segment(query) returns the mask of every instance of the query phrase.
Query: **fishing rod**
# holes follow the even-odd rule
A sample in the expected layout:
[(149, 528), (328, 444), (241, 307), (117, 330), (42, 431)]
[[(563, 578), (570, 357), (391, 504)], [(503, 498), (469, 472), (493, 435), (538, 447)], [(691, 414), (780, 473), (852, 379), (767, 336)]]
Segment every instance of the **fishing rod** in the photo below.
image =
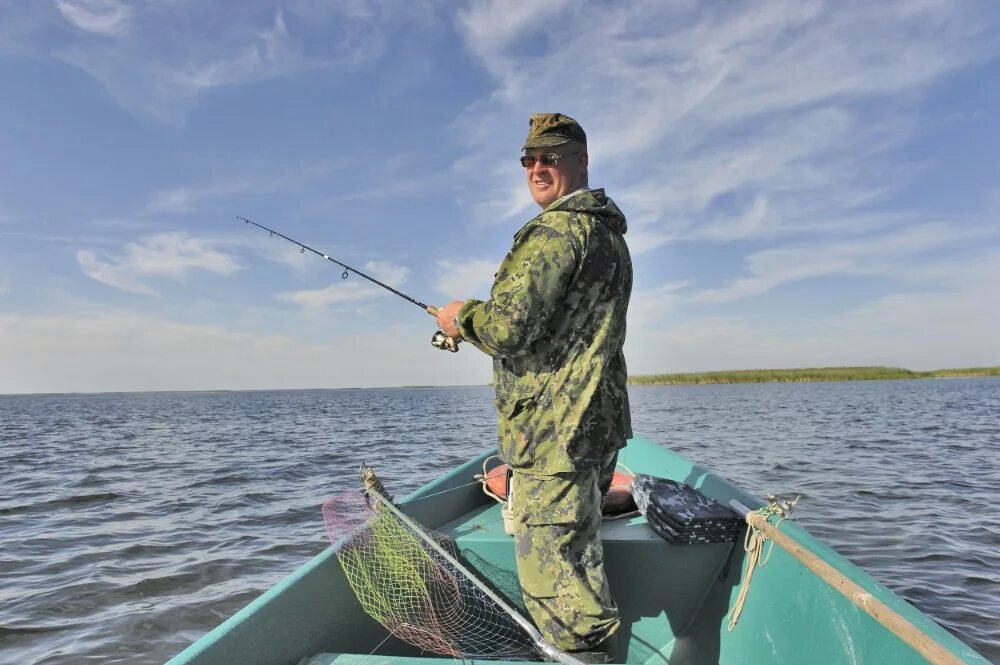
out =
[[(347, 279), (352, 272), (422, 308), (429, 314), (436, 317), (438, 313), (438, 308), (426, 304), (376, 279), (365, 273), (305, 244), (277, 231), (241, 216), (237, 216), (237, 219), (266, 231), (272, 236), (277, 236), (300, 247), (300, 254), (307, 250), (343, 268), (342, 279)], [(457, 353), (459, 340), (451, 337), (439, 330), (432, 335), (431, 343), (436, 348)]]

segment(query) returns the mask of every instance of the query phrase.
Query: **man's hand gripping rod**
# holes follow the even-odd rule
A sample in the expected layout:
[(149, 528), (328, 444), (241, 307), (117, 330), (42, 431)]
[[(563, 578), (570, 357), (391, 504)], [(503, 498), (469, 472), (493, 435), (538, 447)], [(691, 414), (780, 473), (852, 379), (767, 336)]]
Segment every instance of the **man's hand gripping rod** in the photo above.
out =
[[(458, 352), (460, 339), (451, 337), (439, 329), (433, 335), (431, 339), (431, 344), (436, 348), (453, 352)], [(438, 313), (438, 308), (431, 306), (427, 306), (426, 311), (436, 318)]]
[[(272, 237), (276, 235), (300, 247), (300, 254), (307, 250), (343, 268), (342, 278), (347, 279), (350, 271), (383, 288), (405, 299), (422, 308), (429, 314), (436, 317), (438, 313), (438, 308), (425, 304), (402, 292), (386, 284), (311, 247), (270, 228), (257, 223), (244, 217), (238, 216), (237, 219), (260, 228), (269, 232)], [(450, 337), (438, 329), (432, 337), (431, 343), (436, 348), (453, 352), (458, 352), (459, 339)]]

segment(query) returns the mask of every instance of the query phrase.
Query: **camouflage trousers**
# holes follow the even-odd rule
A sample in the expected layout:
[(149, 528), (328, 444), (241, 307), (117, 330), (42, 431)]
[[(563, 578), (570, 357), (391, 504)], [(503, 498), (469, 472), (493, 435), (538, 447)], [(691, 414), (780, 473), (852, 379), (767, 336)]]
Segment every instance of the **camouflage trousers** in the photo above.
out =
[(526, 607), (543, 637), (564, 650), (588, 649), (602, 642), (619, 628), (618, 608), (611, 597), (604, 567), (603, 547), (600, 534), (602, 499), (609, 489), (618, 454), (616, 450), (593, 468), (574, 472), (549, 475), (537, 475), (518, 470), (513, 471), (511, 491), (515, 523), (515, 547), (519, 578)]

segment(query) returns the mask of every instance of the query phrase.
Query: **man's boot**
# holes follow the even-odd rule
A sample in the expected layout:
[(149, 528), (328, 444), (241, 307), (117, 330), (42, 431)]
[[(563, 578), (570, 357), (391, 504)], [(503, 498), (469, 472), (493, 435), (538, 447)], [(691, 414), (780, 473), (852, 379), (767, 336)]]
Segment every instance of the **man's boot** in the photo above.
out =
[(618, 652), (619, 640), (618, 631), (601, 643), (587, 650), (569, 652), (572, 656), (585, 663), (613, 663), (618, 662)]

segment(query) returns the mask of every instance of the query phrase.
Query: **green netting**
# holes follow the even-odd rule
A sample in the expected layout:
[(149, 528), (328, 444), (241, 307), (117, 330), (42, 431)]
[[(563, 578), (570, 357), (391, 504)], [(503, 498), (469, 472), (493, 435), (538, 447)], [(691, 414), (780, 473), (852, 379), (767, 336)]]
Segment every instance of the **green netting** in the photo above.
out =
[(459, 658), (485, 658), (511, 660), (536, 660), (539, 655), (530, 637), (491, 599), (448, 560), (457, 556), (454, 542), (442, 534), (424, 530), (449, 556), (438, 553), (387, 509), (371, 505), (363, 492), (354, 492), (332, 498), (323, 505), (323, 514), (329, 536), (348, 581), (364, 610), (397, 637), (423, 650)]

